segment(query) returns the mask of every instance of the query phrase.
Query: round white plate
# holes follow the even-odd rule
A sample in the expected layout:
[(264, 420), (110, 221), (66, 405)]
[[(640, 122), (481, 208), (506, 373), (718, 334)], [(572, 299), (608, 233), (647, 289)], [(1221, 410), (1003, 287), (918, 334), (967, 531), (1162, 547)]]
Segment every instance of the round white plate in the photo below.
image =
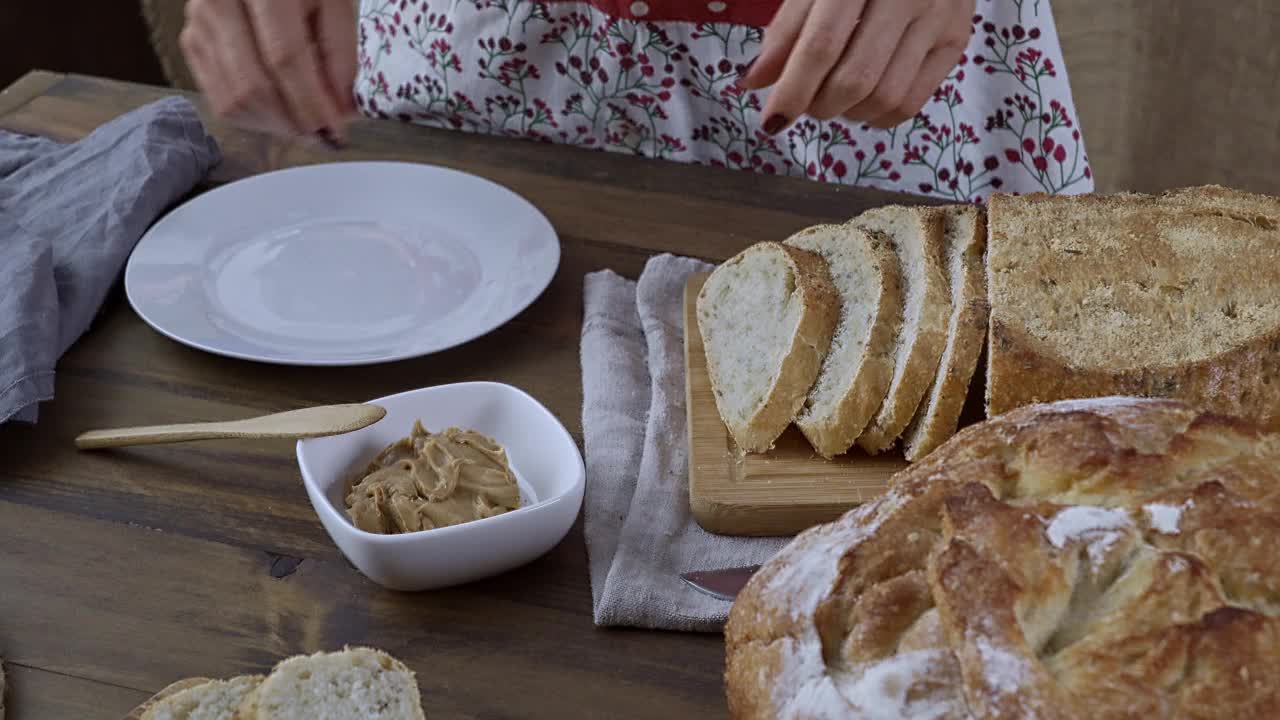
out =
[(186, 345), (229, 357), (292, 365), (360, 365), (416, 357), (450, 348), (490, 332), (522, 311), (547, 288), (558, 266), (561, 246), (551, 224), (534, 206), (504, 187), (466, 173), (415, 163), (353, 162), (299, 167), (251, 177), (202, 194), (171, 212), (145, 234), (130, 257), (125, 274), (126, 296), (139, 315), (158, 332)]

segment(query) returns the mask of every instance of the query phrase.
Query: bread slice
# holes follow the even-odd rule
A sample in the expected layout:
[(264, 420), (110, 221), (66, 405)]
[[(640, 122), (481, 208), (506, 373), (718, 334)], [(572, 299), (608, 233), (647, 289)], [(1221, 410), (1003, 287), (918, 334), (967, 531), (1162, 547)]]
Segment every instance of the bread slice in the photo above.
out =
[(934, 379), (946, 341), (950, 306), (949, 282), (944, 267), (944, 215), (939, 209), (923, 207), (886, 206), (865, 212), (853, 221), (858, 227), (886, 234), (893, 242), (901, 266), (904, 311), (903, 322), (894, 351), (894, 374), (887, 392), (877, 413), (856, 442), (869, 453), (878, 453), (890, 448), (911, 420)]
[(1129, 395), (1177, 398), (1218, 413), (1250, 418), (1270, 429), (1280, 429), (1280, 199), (1210, 186), (1184, 189), (1160, 195), (992, 196), (989, 206), (988, 282), (991, 307), (986, 404), (989, 417), (1032, 403), (1070, 398)]
[(263, 680), (263, 675), (233, 677), (229, 680), (211, 680), (168, 696), (151, 705), (142, 715), (142, 720), (231, 720), (245, 697)]
[(944, 241), (951, 298), (951, 309), (946, 342), (938, 369), (928, 393), (904, 435), (904, 455), (911, 463), (921, 459), (955, 433), (986, 336), (989, 305), (988, 307), (984, 254), (986, 243), (986, 226), (984, 212), (971, 204), (945, 207)]
[(336, 652), (321, 652), (308, 656), (295, 656), (279, 662), (268, 677), (244, 699), (236, 715), (236, 720), (425, 720), (417, 683), (412, 672), (400, 662), (383, 652), (369, 648), (355, 647)]
[(697, 321), (704, 342), (710, 379), (720, 415), (740, 449), (749, 453), (767, 451), (800, 411), (828, 351), (839, 312), (839, 301), (825, 262), (819, 255), (780, 243), (766, 242), (751, 246), (714, 270), (700, 292), (696, 304)]
[(841, 309), (830, 349), (796, 423), (817, 452), (828, 458), (848, 451), (881, 405), (893, 376), (895, 343), (902, 324), (903, 304), (900, 267), (891, 241), (885, 235), (846, 224), (813, 226), (787, 239), (786, 244), (820, 254), (827, 263), (836, 290), (839, 294)]

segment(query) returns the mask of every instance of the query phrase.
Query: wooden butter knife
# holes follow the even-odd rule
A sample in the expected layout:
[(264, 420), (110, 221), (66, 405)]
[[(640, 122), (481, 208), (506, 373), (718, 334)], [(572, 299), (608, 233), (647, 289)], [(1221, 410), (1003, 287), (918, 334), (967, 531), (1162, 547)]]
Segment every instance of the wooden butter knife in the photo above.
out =
[(87, 431), (74, 440), (79, 449), (90, 449), (217, 439), (298, 439), (342, 434), (366, 427), (382, 419), (387, 412), (383, 407), (369, 404), (341, 404), (305, 408), (241, 420), (149, 426)]

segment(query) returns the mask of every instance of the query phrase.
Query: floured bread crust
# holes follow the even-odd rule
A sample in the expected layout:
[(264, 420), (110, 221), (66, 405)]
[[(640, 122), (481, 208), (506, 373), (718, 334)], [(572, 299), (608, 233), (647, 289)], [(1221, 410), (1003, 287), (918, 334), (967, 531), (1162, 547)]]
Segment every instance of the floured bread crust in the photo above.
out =
[(1174, 400), (1099, 398), (1025, 407), (963, 431), (925, 459), (902, 472), (885, 496), (800, 536), (757, 573), (735, 602), (726, 631), (728, 700), (733, 718), (1020, 718), (1268, 717), (1280, 703), (1280, 530), (1280, 438), (1243, 421), (1198, 412)]

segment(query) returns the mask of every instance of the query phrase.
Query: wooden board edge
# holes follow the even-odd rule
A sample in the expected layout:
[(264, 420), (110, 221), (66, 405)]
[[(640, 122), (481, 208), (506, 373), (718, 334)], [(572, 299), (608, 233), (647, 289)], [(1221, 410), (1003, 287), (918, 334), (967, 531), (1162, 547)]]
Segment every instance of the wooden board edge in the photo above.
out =
[[(820, 505), (816, 504), (800, 505), (779, 505), (775, 507), (765, 507), (717, 501), (707, 503), (702, 517), (695, 516), (700, 527), (713, 534), (731, 537), (791, 537), (814, 526), (837, 520), (852, 508), (846, 504)], [(750, 529), (743, 529), (745, 523)]]
[(145, 712), (153, 705), (163, 699), (182, 691), (210, 681), (210, 678), (194, 677), (177, 681), (167, 686), (141, 704), (128, 714), (123, 720), (140, 720)]
[(27, 73), (10, 85), (0, 90), (0, 116), (8, 114), (19, 109), (46, 92), (65, 78), (63, 74), (42, 70), (34, 70)]

